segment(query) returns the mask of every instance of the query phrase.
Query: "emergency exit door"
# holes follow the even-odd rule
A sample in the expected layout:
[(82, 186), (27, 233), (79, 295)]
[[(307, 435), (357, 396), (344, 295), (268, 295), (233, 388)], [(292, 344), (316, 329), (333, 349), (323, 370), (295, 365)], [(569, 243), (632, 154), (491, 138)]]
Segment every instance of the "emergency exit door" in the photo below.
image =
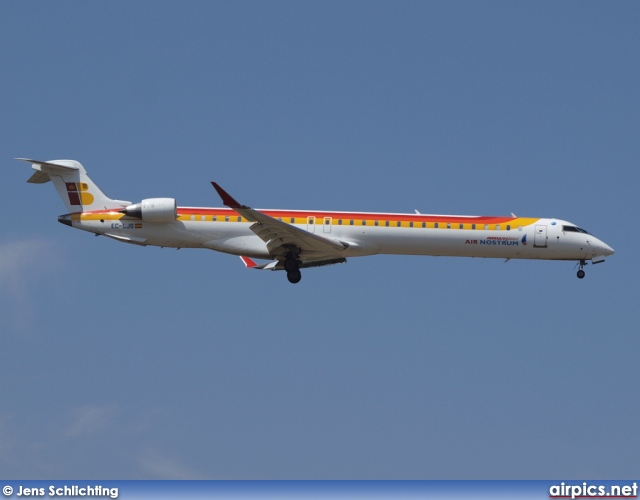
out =
[(534, 247), (541, 248), (547, 248), (547, 225), (536, 225), (535, 228), (534, 243)]
[(331, 232), (332, 218), (330, 217), (324, 217), (323, 232), (325, 233), (329, 233)]

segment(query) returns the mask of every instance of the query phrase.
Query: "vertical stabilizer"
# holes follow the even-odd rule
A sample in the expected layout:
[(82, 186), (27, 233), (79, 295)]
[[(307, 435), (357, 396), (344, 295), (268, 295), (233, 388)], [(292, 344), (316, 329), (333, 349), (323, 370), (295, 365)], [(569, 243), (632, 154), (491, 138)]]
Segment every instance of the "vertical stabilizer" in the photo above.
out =
[(27, 182), (40, 184), (52, 181), (62, 200), (70, 213), (109, 209), (119, 209), (130, 205), (129, 201), (115, 200), (108, 198), (89, 177), (81, 163), (74, 160), (63, 160), (41, 161), (22, 158), (17, 159), (32, 164), (32, 168), (36, 171)]

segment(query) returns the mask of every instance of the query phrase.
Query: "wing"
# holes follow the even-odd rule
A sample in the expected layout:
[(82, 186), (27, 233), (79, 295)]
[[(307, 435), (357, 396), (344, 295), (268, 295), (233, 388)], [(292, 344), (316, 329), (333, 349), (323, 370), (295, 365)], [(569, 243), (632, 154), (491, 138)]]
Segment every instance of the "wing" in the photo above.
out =
[(341, 241), (317, 235), (286, 223), (239, 203), (216, 183), (211, 183), (221, 197), (224, 204), (248, 220), (254, 223), (249, 228), (266, 243), (270, 253), (275, 259), (283, 260), (292, 254), (297, 256), (303, 263), (307, 262), (339, 259), (343, 258), (343, 252), (350, 245)]

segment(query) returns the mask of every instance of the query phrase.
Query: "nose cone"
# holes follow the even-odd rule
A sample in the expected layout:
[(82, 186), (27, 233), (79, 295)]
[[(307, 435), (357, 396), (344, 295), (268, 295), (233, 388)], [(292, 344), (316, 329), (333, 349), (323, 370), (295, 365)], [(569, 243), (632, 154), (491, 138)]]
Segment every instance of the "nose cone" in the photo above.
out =
[(594, 252), (602, 256), (609, 256), (615, 253), (614, 249), (599, 239), (594, 237), (592, 243)]

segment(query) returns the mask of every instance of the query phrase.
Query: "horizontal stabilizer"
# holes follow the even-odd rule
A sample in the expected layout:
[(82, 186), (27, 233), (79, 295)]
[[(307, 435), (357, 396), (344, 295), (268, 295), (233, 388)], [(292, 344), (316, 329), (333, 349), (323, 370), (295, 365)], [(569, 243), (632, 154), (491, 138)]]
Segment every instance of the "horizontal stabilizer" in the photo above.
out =
[(75, 166), (58, 164), (51, 162), (42, 161), (24, 158), (15, 158), (18, 160), (33, 164), (32, 168), (37, 171), (28, 179), (27, 183), (41, 184), (48, 183), (51, 179), (49, 174), (58, 175), (62, 175), (79, 171), (79, 167)]
[(27, 181), (28, 183), (43, 184), (51, 181), (49, 174), (40, 171), (36, 171)]
[[(18, 160), (30, 163), (34, 166), (40, 166), (42, 171), (52, 171), (52, 173), (62, 174), (77, 171), (81, 169), (78, 166), (70, 164), (68, 165), (64, 165), (51, 162), (42, 161), (24, 158), (15, 158)], [(78, 163), (73, 161), (69, 161), (69, 163)]]

